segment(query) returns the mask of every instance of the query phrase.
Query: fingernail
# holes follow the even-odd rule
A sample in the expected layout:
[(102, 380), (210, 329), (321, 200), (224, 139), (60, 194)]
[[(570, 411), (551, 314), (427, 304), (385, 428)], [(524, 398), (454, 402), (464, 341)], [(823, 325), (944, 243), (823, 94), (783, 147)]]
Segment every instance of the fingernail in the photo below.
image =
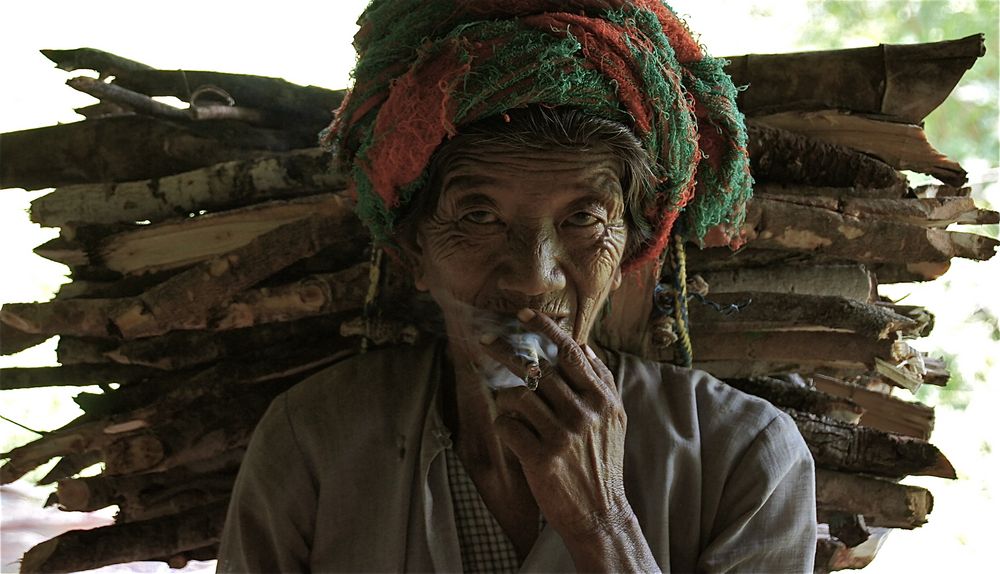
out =
[(521, 322), (527, 322), (534, 318), (536, 314), (532, 309), (527, 308), (523, 308), (517, 312), (517, 316)]
[(497, 339), (497, 335), (494, 333), (484, 333), (479, 339), (480, 344), (487, 345), (491, 344)]
[(591, 359), (597, 359), (596, 353), (595, 353), (589, 345), (584, 345), (584, 350), (587, 356)]

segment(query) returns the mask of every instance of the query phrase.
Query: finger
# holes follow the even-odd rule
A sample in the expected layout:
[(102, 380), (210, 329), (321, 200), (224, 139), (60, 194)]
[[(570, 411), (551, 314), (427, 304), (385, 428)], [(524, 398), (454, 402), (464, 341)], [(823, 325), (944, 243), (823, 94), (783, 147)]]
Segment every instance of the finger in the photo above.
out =
[(559, 430), (560, 424), (550, 407), (535, 393), (524, 387), (507, 388), (498, 390), (495, 395), (495, 400), (498, 411), (504, 414), (511, 414), (529, 424), (542, 439), (547, 436), (552, 436), (554, 432)]
[(494, 427), (501, 440), (525, 466), (530, 466), (541, 448), (541, 443), (539, 437), (527, 425), (524, 421), (511, 414), (503, 414), (494, 419)]
[(558, 419), (565, 422), (573, 420), (583, 408), (583, 402), (579, 394), (571, 388), (564, 378), (554, 369), (546, 367), (543, 371), (544, 375), (535, 392), (552, 410)]
[(558, 367), (566, 376), (567, 383), (579, 392), (601, 390), (596, 380), (597, 376), (580, 346), (551, 319), (547, 316), (530, 309), (521, 309), (518, 313), (518, 318), (529, 328), (546, 336), (557, 346), (559, 359)]
[(596, 353), (589, 345), (584, 345), (583, 350), (589, 361), (591, 366), (601, 379), (607, 383), (612, 387), (616, 389), (615, 378), (613, 374), (607, 366)]

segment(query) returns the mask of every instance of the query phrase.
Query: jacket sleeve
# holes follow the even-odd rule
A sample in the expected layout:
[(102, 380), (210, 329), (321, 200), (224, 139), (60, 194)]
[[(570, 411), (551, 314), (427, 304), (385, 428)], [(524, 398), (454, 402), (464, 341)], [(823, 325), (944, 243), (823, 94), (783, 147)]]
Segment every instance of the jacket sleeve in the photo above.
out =
[(698, 570), (704, 572), (813, 572), (816, 540), (815, 471), (812, 457), (794, 423), (786, 414), (780, 413), (755, 438), (726, 481), (713, 535), (699, 559)]
[(255, 429), (235, 483), (219, 550), (217, 572), (307, 572), (310, 568), (310, 557), (317, 502), (317, 486), (315, 476), (297, 441), (288, 410), (287, 394), (276, 398)]

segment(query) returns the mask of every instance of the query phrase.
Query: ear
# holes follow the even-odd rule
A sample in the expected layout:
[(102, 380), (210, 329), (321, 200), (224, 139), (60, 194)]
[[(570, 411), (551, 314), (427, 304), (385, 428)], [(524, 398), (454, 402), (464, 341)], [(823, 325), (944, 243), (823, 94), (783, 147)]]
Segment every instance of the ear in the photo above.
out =
[(423, 244), (418, 233), (412, 233), (404, 231), (397, 238), (397, 242), (400, 248), (400, 253), (406, 266), (410, 271), (413, 277), (415, 286), (418, 291), (427, 292), (428, 288), (425, 276), (424, 255)]

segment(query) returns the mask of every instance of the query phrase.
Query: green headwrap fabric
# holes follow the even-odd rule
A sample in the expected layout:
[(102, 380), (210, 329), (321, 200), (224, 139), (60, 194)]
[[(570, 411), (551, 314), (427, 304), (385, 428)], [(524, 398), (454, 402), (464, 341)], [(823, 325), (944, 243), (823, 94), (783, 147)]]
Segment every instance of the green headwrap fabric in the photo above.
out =
[(630, 126), (653, 160), (658, 182), (653, 210), (646, 215), (655, 231), (654, 236), (625, 266), (633, 266), (659, 257), (668, 242), (674, 222), (683, 211), (688, 237), (700, 238), (717, 223), (741, 224), (752, 183), (746, 152), (746, 129), (735, 103), (736, 89), (723, 70), (723, 61), (706, 56), (685, 25), (668, 6), (657, 0), (374, 0), (361, 17), (355, 44), (359, 59), (354, 74), (355, 83), (323, 139), (334, 148), (339, 165), (350, 172), (358, 200), (358, 213), (379, 241), (390, 242), (400, 210), (426, 186), (428, 161), (440, 144), (468, 123), (530, 105), (574, 108)]

